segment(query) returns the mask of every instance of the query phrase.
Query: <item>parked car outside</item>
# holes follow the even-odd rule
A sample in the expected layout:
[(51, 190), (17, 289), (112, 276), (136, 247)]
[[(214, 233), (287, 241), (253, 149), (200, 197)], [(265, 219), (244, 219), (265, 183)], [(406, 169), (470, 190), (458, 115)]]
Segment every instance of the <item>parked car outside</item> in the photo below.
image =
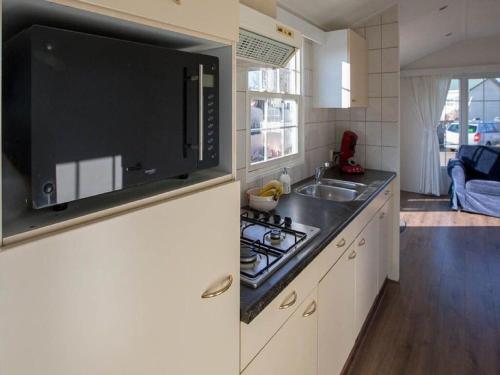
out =
[[(500, 123), (487, 123), (479, 122), (477, 123), (469, 123), (468, 128), (468, 145), (500, 146)], [(451, 149), (458, 149), (460, 142), (460, 127), (459, 123), (451, 123), (447, 128), (445, 133), (444, 146)]]

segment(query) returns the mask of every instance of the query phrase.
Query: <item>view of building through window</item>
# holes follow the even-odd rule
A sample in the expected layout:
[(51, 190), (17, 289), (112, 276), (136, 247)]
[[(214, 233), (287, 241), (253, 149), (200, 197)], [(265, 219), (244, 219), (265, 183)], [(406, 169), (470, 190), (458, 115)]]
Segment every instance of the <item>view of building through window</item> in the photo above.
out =
[[(443, 113), (438, 129), (438, 136), (440, 145), (441, 157), (441, 165), (446, 166), (449, 159), (455, 157), (456, 152), (460, 146), (464, 144), (475, 145), (483, 145), (500, 147), (500, 78), (484, 78), (482, 79), (465, 79), (468, 88), (466, 92), (461, 92), (460, 87), (460, 79), (453, 79), (451, 83)], [(460, 97), (467, 94), (468, 112), (467, 124), (464, 124), (465, 120), (460, 120)]]
[(298, 140), (300, 135), (298, 130), (299, 122), (300, 86), (301, 79), (300, 68), (300, 50), (292, 59), (285, 69), (261, 68), (250, 68), (248, 72), (248, 93), (250, 105), (249, 117), (250, 141), (250, 164), (255, 165), (280, 158), (294, 155), (299, 152)]

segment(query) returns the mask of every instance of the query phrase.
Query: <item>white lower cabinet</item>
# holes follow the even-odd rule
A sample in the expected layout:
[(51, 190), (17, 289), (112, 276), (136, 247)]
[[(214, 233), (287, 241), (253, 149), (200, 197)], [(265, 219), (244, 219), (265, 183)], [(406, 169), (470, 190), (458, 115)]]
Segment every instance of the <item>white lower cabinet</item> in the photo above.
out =
[[(385, 191), (380, 193), (316, 258), (282, 294), (253, 321), (247, 325), (242, 323), (241, 336), (241, 349), (243, 360), (243, 375), (337, 375), (341, 373), (380, 290), (388, 274), (393, 249), (392, 234), (394, 222), (393, 217), (393, 201), (389, 186)], [(302, 296), (316, 284), (316, 290), (301, 303), (299, 307), (284, 318), (277, 313), (279, 304), (284, 303), (294, 295), (298, 304), (302, 300)]]
[(379, 291), (381, 289), (389, 273), (389, 268), (393, 244), (392, 237), (393, 239), (393, 200), (389, 199), (382, 208), (378, 214), (379, 226), (379, 264), (378, 287)]
[(309, 295), (283, 326), (242, 373), (245, 375), (313, 375), (317, 374), (318, 355), (318, 316), (317, 287), (313, 292)]
[(368, 315), (378, 293), (379, 248), (379, 221), (375, 216), (369, 223), (356, 239), (354, 243), (355, 261), (355, 335), (358, 335)]
[(319, 304), (318, 317), (318, 375), (324, 375), (340, 374), (355, 342), (354, 322), (355, 312), (355, 259), (354, 246), (350, 246), (343, 255), (323, 279), (319, 282), (318, 297)]
[[(157, 204), (10, 248), (0, 254), (0, 373), (7, 375), (107, 375), (168, 374), (183, 375), (204, 374), (233, 375), (239, 373), (239, 183), (231, 183), (177, 199)], [(203, 212), (210, 212), (210, 221)], [(303, 319), (304, 324), (315, 324)]]

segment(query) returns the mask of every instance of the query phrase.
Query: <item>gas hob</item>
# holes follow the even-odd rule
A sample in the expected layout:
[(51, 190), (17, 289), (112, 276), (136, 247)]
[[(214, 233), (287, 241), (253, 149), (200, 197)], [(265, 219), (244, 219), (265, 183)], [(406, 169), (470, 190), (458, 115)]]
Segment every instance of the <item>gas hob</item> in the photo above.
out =
[(296, 254), (320, 232), (319, 228), (293, 222), (292, 218), (249, 210), (243, 210), (240, 222), (240, 275), (242, 283), (256, 289), (261, 284)]

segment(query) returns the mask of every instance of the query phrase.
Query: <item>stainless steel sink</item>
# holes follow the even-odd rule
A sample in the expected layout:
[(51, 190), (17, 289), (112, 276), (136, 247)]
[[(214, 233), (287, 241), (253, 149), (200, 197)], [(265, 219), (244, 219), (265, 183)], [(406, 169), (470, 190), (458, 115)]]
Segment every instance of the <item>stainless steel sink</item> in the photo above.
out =
[(296, 193), (306, 196), (321, 199), (339, 202), (347, 202), (361, 199), (364, 195), (363, 193), (368, 189), (367, 185), (339, 180), (327, 179), (322, 179), (318, 182), (312, 182), (295, 189)]

